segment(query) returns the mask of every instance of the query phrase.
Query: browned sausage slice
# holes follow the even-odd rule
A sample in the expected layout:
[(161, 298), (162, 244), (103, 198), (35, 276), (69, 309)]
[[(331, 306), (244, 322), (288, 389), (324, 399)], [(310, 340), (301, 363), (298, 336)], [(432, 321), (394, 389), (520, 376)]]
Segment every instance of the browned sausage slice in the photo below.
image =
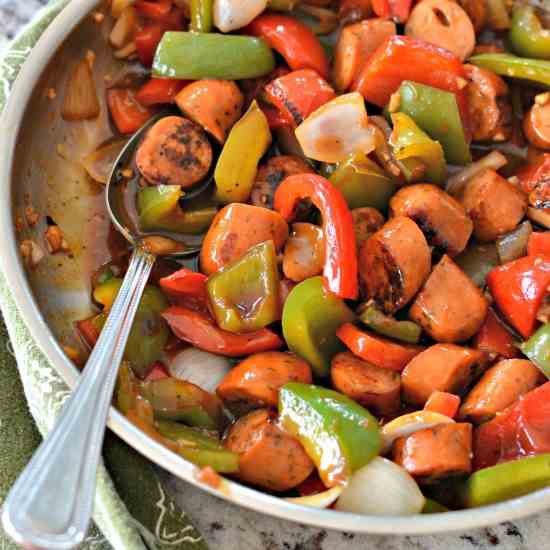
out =
[(357, 357), (350, 352), (338, 353), (332, 360), (331, 367), (331, 377), (334, 388), (371, 410), (375, 415), (388, 416), (398, 411), (400, 407), (400, 398), (401, 382), (399, 373), (373, 365)]
[(139, 147), (136, 156), (136, 164), (140, 172), (150, 184), (179, 185), (185, 188), (189, 187), (202, 180), (208, 173), (212, 160), (212, 148), (204, 131), (197, 124), (183, 117), (169, 116), (158, 121), (147, 133)]
[(517, 359), (501, 360), (485, 372), (483, 376), (471, 390), (459, 411), (459, 418), (478, 424), (491, 419), (496, 414), (515, 402), (522, 395), (533, 389), (539, 384), (543, 382), (543, 376), (541, 372), (534, 364), (527, 360)]
[(402, 381), (403, 399), (412, 405), (423, 406), (434, 391), (462, 394), (485, 368), (486, 364), (486, 355), (480, 351), (451, 344), (435, 344), (412, 359), (402, 372)]
[(225, 440), (225, 445), (229, 450), (240, 454), (238, 477), (244, 481), (272, 491), (281, 492), (286, 491), (298, 485), (312, 473), (314, 465), (299, 442), (291, 436), (277, 427), (276, 413), (263, 409), (252, 412), (238, 420), (230, 429)]
[(457, 0), (467, 14), (472, 22), (476, 33), (482, 32), (487, 22), (488, 15), (487, 2), (484, 0)]
[(414, 296), (428, 276), (431, 266), (431, 251), (421, 230), (409, 217), (395, 217), (389, 221), (378, 231), (368, 239), (361, 248), (359, 258), (359, 268), (361, 281), (368, 298), (372, 298), (388, 313), (393, 313), (407, 304)]
[(288, 382), (299, 382), (309, 384), (313, 381), (310, 367), (305, 361), (289, 353), (281, 352), (265, 352), (252, 355), (240, 363), (227, 374), (216, 390), (219, 397), (227, 404), (247, 409), (270, 406), (277, 407), (279, 389)]
[(309, 223), (296, 223), (292, 225), (292, 229), (285, 246), (283, 260), (283, 271), (286, 277), (295, 282), (300, 282), (308, 278), (321, 274), (323, 270), (325, 254), (324, 247), (323, 230), (319, 227)]
[(404, 468), (420, 482), (427, 482), (455, 475), (471, 473), (472, 441), (472, 425), (467, 423), (450, 423), (437, 425), (432, 428), (420, 430), (406, 437), (402, 437), (396, 440), (393, 447), (393, 460)]
[(220, 210), (212, 222), (203, 242), (200, 259), (202, 272), (209, 275), (217, 271), (226, 265), (241, 258), (252, 246), (272, 239), (278, 252), (281, 250), (288, 237), (288, 225), (282, 216), (273, 210), (240, 203), (232, 203)]
[(417, 323), (435, 340), (441, 342), (462, 342), (473, 336), (482, 325), (487, 313), (488, 304), (481, 291), (473, 282), (456, 264), (449, 256), (445, 255), (433, 270), (424, 286), (417, 296), (409, 312), (410, 318)]
[(404, 187), (393, 196), (390, 202), (390, 211), (392, 216), (407, 216), (414, 220), (424, 232), (430, 244), (441, 249), (451, 256), (455, 256), (465, 249), (473, 229), (473, 223), (467, 215), (463, 206), (447, 193), (436, 186), (428, 184), (419, 184)]
[(524, 131), (527, 138), (532, 145), (541, 149), (550, 150), (550, 91), (536, 97), (534, 105), (532, 106), (524, 120)]
[(498, 237), (515, 229), (524, 216), (527, 208), (527, 197), (523, 192), (491, 169), (487, 169), (474, 176), (466, 185), (461, 198), (461, 202), (474, 223), (474, 235), (480, 242), (488, 242), (493, 241)]
[(354, 231), (358, 248), (359, 249), (368, 238), (381, 227), (382, 227), (385, 221), (384, 218), (380, 212), (374, 208), (369, 207), (355, 208), (351, 212), (352, 214)]

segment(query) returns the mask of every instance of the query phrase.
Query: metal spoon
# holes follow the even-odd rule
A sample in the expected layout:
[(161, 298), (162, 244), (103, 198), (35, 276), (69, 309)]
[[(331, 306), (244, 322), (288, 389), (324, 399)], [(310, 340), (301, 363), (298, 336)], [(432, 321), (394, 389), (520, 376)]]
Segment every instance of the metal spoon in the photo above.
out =
[[(107, 209), (114, 225), (132, 243), (133, 251), (124, 280), (105, 325), (88, 361), (78, 384), (64, 408), (56, 425), (41, 445), (12, 488), (2, 508), (2, 524), (7, 534), (25, 548), (59, 550), (73, 548), (84, 540), (92, 514), (98, 464), (100, 459), (106, 423), (118, 370), (137, 309), (144, 289), (159, 251), (150, 247), (150, 236), (146, 237), (129, 229), (120, 199), (120, 168), (127, 165), (144, 133), (164, 114), (152, 118), (130, 139), (115, 163), (106, 188)], [(176, 243), (173, 248), (165, 248), (161, 255), (180, 256), (196, 252), (198, 248), (187, 248)]]

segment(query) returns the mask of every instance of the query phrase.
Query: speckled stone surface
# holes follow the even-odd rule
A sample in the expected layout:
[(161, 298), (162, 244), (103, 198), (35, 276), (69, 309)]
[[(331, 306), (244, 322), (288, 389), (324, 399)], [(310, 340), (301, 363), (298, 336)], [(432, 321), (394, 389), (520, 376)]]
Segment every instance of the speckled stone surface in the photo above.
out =
[[(202, 533), (212, 549), (237, 550), (448, 550), (539, 550), (550, 549), (550, 513), (512, 523), (506, 523), (489, 529), (442, 536), (406, 537), (354, 535), (350, 533), (340, 533), (307, 527), (276, 519), (228, 504), (168, 475), (163, 473), (167, 488), (176, 498), (181, 506), (189, 515)], [(0, 50), (23, 24), (30, 20), (34, 13), (48, 0), (0, 0)]]

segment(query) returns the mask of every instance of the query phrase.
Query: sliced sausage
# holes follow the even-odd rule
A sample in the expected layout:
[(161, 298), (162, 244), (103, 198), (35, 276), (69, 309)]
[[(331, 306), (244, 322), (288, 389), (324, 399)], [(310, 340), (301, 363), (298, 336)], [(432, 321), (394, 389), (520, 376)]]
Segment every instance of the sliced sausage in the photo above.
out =
[(281, 215), (273, 210), (239, 203), (232, 203), (220, 210), (212, 222), (203, 242), (200, 259), (202, 272), (209, 275), (217, 271), (226, 265), (241, 258), (252, 246), (268, 240), (273, 240), (277, 251), (281, 250), (288, 237), (288, 225)]
[(487, 23), (488, 15), (487, 3), (486, 0), (458, 0), (458, 2), (467, 14), (469, 17), (474, 27), (475, 32), (478, 33), (482, 31)]
[(410, 309), (409, 317), (416, 322), (435, 340), (441, 342), (461, 342), (470, 338), (479, 330), (486, 316), (488, 305), (485, 298), (480, 290), (449, 256), (445, 255), (435, 267)]
[(197, 124), (183, 117), (169, 116), (158, 121), (148, 132), (138, 148), (136, 156), (136, 164), (141, 174), (152, 185), (178, 185), (187, 188), (202, 180), (208, 173), (212, 160), (212, 148), (204, 131)]
[(498, 237), (514, 230), (524, 216), (527, 208), (527, 197), (523, 192), (491, 169), (486, 169), (469, 180), (462, 194), (461, 201), (468, 214), (472, 219), (474, 224), (474, 235), (480, 242), (488, 242), (493, 241)]
[(271, 158), (264, 164), (259, 167), (251, 193), (250, 202), (254, 205), (267, 208), (273, 208), (273, 197), (277, 188), (284, 179), (289, 176), (305, 173), (314, 173), (310, 165), (304, 160), (298, 157), (290, 155), (279, 155)]
[(499, 362), (487, 370), (468, 395), (459, 411), (459, 418), (478, 424), (487, 421), (516, 401), (523, 395), (531, 390), (544, 381), (542, 373), (534, 364), (527, 360), (517, 359), (508, 359)]
[(470, 56), (475, 46), (476, 39), (474, 27), (468, 15), (461, 6), (450, 0), (422, 0), (412, 11), (406, 24), (405, 33), (408, 35), (447, 49), (462, 60)]
[(261, 409), (252, 412), (238, 420), (230, 429), (225, 439), (225, 445), (227, 449), (240, 454), (238, 477), (243, 481), (276, 492), (286, 491), (298, 485), (308, 477), (314, 469), (314, 465), (298, 441), (278, 427), (275, 413), (265, 409)]
[(472, 452), (472, 425), (467, 423), (451, 423), (447, 424), (440, 424), (433, 427), (420, 430), (406, 437), (398, 438), (394, 443), (392, 455), (393, 460), (404, 468), (420, 482), (428, 482), (455, 475), (467, 474), (471, 472), (472, 466), (471, 462)]
[(536, 147), (546, 150), (550, 150), (550, 92), (538, 95), (535, 101), (524, 120), (523, 128), (526, 136), (530, 143)]
[(360, 359), (349, 352), (336, 354), (331, 363), (331, 377), (334, 388), (370, 410), (376, 415), (388, 416), (397, 412), (400, 407), (400, 398), (401, 382), (399, 373), (385, 368), (378, 367)]
[(227, 374), (217, 388), (217, 394), (225, 403), (240, 409), (264, 407), (277, 407), (279, 389), (288, 382), (298, 382), (310, 384), (312, 380), (311, 368), (305, 361), (289, 353), (281, 352), (265, 352), (252, 355), (240, 363)]
[(467, 64), (464, 69), (469, 82), (466, 88), (466, 94), (473, 141), (505, 141), (510, 138), (512, 131), (512, 110), (509, 98), (509, 90), (504, 80), (490, 70)]
[(395, 217), (389, 221), (378, 231), (367, 240), (360, 250), (359, 261), (360, 278), (367, 297), (372, 299), (388, 313), (393, 313), (407, 304), (414, 296), (428, 276), (431, 268), (431, 252), (427, 242), (422, 232), (413, 220), (406, 217)]
[(437, 186), (426, 184), (419, 184), (404, 187), (393, 196), (390, 202), (390, 212), (392, 216), (407, 216), (414, 220), (423, 231), (430, 244), (442, 250), (451, 256), (455, 256), (465, 249), (473, 229), (473, 223), (467, 215), (464, 208), (459, 202)]
[(353, 225), (358, 249), (362, 246), (365, 241), (384, 224), (385, 220), (381, 213), (374, 208), (369, 207), (355, 208), (351, 211), (353, 220)]
[(308, 223), (294, 223), (291, 232), (285, 246), (283, 260), (283, 271), (285, 276), (289, 279), (296, 282), (300, 282), (308, 278), (321, 274), (323, 270), (325, 253), (324, 246), (323, 232), (321, 228), (315, 225)]
[(485, 354), (480, 351), (451, 344), (435, 344), (412, 359), (402, 372), (402, 380), (403, 398), (408, 404), (423, 407), (434, 391), (438, 391), (462, 395), (466, 390), (485, 368), (487, 363)]

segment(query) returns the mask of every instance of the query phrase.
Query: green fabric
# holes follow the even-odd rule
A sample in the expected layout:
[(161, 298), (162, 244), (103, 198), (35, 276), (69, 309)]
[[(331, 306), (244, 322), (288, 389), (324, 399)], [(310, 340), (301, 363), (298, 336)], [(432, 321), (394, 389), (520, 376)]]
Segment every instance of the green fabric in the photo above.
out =
[[(176, 550), (207, 550), (206, 544), (185, 515), (166, 494), (155, 474), (152, 464), (108, 431), (104, 448), (105, 465), (100, 465), (95, 503), (94, 521), (100, 531), (92, 527), (84, 547), (102, 550), (110, 548), (133, 550), (170, 548)], [(0, 305), (11, 341), (10, 345), (4, 325), (0, 323), (0, 498), (0, 505), (14, 480), (29, 459), (40, 440), (40, 433), (45, 434), (50, 430), (63, 404), (70, 393), (67, 386), (36, 345), (19, 314), (3, 275), (0, 272)], [(68, 0), (53, 0), (34, 22), (26, 28), (12, 44), (0, 62), (0, 111), (4, 106), (10, 87), (26, 57), (42, 33)], [(0, 546), (1, 550), (17, 548), (0, 533)]]

